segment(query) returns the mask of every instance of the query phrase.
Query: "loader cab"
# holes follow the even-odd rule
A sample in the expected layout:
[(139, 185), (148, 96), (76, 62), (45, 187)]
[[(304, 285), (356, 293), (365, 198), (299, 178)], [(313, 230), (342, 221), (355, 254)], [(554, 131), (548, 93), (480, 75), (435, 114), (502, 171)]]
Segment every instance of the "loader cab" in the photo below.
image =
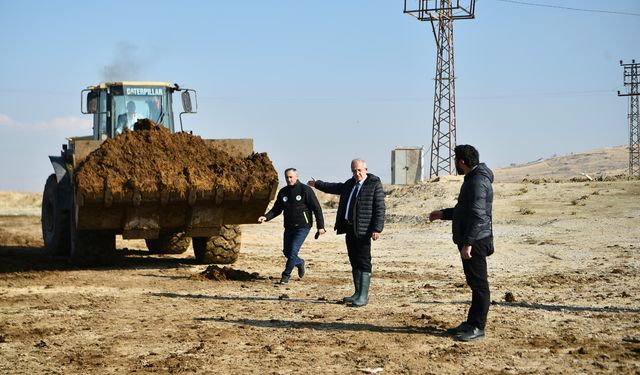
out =
[(172, 92), (180, 89), (176, 86), (167, 83), (133, 82), (118, 82), (114, 83), (102, 83), (96, 86), (92, 86), (82, 92), (87, 91), (86, 101), (86, 112), (83, 107), (83, 113), (93, 113), (93, 139), (102, 140), (109, 138), (113, 138), (127, 129), (133, 130), (133, 126), (137, 120), (147, 118), (167, 128), (173, 133), (174, 129), (172, 98)]

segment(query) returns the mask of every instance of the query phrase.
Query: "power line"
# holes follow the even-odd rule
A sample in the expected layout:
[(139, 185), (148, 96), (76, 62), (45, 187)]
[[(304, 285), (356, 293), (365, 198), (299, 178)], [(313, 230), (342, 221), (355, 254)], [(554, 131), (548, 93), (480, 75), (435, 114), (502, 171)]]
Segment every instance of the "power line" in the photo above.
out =
[[(425, 101), (432, 100), (432, 97), (422, 96), (297, 96), (293, 97), (259, 96), (208, 96), (202, 95), (199, 99), (210, 101), (224, 102), (229, 101), (234, 102), (256, 101), (275, 102), (280, 101), (284, 102), (288, 101), (303, 102), (342, 102), (346, 101), (365, 102), (404, 102)], [(529, 92), (512, 93), (508, 94), (469, 95), (458, 97), (467, 100), (517, 99), (522, 98), (568, 97), (591, 96), (602, 96), (609, 95), (624, 86), (622, 84), (610, 89), (593, 89), (587, 90), (565, 91)]]
[(532, 6), (552, 8), (559, 9), (575, 11), (587, 12), (596, 13), (603, 13), (612, 14), (633, 16), (640, 17), (640, 13), (625, 12), (593, 9), (579, 8), (561, 6), (545, 4), (533, 3), (521, 1), (511, 0), (495, 0), (498, 1), (516, 4)]
[(76, 95), (79, 93), (77, 92), (60, 91), (54, 90), (46, 90), (42, 91), (28, 88), (0, 88), (0, 94), (4, 93), (32, 95), (33, 94), (58, 96), (63, 95), (65, 96)]
[(602, 90), (567, 91), (547, 92), (512, 93), (511, 94), (493, 95), (486, 95), (478, 96), (474, 95), (468, 96), (460, 96), (459, 98), (466, 100), (484, 100), (507, 99), (516, 99), (539, 98), (566, 98), (571, 97), (609, 95), (616, 92), (615, 87), (614, 89)]

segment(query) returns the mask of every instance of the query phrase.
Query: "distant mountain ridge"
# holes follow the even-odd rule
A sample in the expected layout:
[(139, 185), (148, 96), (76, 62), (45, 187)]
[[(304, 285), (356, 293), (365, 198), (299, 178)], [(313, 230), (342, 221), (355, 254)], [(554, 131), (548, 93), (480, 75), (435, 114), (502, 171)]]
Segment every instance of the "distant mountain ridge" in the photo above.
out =
[(530, 179), (537, 179), (544, 178), (566, 180), (587, 175), (593, 178), (599, 177), (623, 175), (627, 174), (629, 160), (628, 145), (601, 148), (579, 153), (574, 153), (542, 159), (527, 163), (500, 168), (494, 170), (496, 182), (512, 182), (521, 181), (525, 178)]

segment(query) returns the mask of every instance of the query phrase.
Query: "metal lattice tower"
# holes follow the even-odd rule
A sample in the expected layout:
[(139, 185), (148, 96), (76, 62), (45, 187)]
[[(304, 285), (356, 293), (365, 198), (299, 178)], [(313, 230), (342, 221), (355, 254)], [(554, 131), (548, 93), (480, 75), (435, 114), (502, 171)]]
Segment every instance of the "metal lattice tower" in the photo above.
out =
[(618, 96), (629, 96), (629, 112), (628, 116), (629, 122), (629, 175), (632, 177), (640, 177), (640, 154), (639, 131), (638, 131), (640, 119), (639, 108), (639, 100), (640, 92), (639, 88), (640, 78), (640, 63), (635, 63), (634, 59), (631, 63), (624, 64), (620, 60), (620, 64), (624, 69), (624, 84), (628, 89), (627, 93), (622, 94), (618, 90)]
[(430, 21), (435, 39), (438, 53), (436, 68), (432, 138), (431, 142), (430, 177), (438, 176), (442, 173), (451, 174), (455, 173), (454, 158), (454, 150), (456, 143), (455, 80), (454, 59), (454, 53), (453, 20), (458, 19), (474, 19), (475, 0), (404, 0), (404, 13), (408, 13), (421, 21)]

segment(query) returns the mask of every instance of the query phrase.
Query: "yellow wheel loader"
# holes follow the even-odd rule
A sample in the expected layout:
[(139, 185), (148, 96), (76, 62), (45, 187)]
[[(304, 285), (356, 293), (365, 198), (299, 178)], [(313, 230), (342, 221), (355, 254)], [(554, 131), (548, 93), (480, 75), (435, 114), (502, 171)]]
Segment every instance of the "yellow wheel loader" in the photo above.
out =
[[(87, 157), (104, 145), (128, 134), (137, 122), (146, 118), (167, 129), (172, 136), (179, 135), (175, 128), (172, 97), (173, 93), (180, 92), (183, 109), (178, 119), (182, 130), (182, 113), (197, 113), (197, 95), (195, 90), (181, 88), (176, 84), (157, 82), (110, 82), (88, 87), (81, 94), (81, 113), (93, 115), (93, 135), (68, 138), (68, 144), (63, 144), (60, 156), (49, 156), (55, 173), (49, 176), (44, 187), (41, 218), (45, 253), (52, 255), (68, 256), (75, 264), (98, 264), (108, 262), (115, 251), (115, 237), (119, 234), (125, 239), (145, 239), (149, 251), (153, 253), (180, 253), (186, 251), (192, 242), (196, 260), (203, 263), (232, 263), (237, 259), (240, 246), (240, 224), (256, 223), (274, 197), (278, 187), (277, 174), (266, 156), (268, 173), (276, 177), (263, 180), (259, 184), (243, 191), (237, 189), (232, 191), (221, 185), (213, 183), (206, 188), (188, 190), (182, 194), (169, 193), (170, 189), (148, 192), (140, 191), (134, 184), (122, 194), (115, 194), (107, 184), (94, 191), (83, 190), (76, 181), (76, 175)], [(224, 151), (234, 158), (246, 158), (253, 155), (253, 139), (205, 140), (207, 146)], [(149, 168), (153, 168), (153, 161), (143, 160)], [(203, 159), (201, 163), (212, 163)]]

